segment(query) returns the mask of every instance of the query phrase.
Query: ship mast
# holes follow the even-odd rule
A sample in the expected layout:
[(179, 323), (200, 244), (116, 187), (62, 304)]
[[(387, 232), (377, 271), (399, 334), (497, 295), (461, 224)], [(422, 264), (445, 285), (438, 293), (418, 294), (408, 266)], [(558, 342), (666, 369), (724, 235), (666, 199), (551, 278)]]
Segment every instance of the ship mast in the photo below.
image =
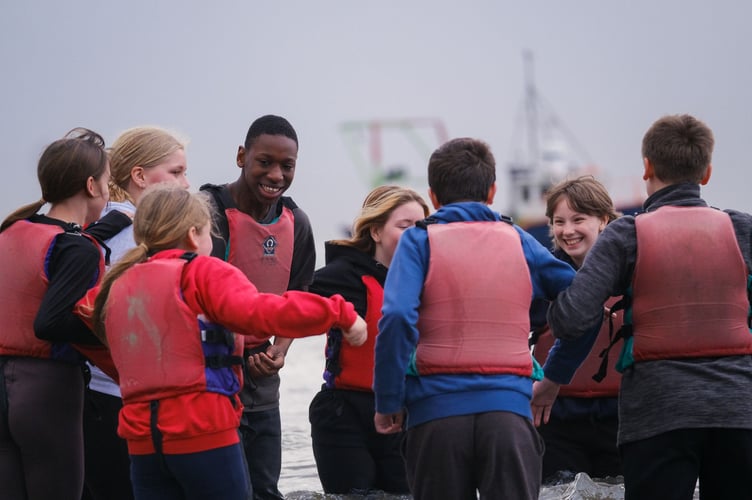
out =
[(518, 144), (524, 144), (522, 151), (515, 151), (515, 160), (509, 163), (510, 192), (510, 206), (507, 212), (518, 222), (522, 224), (544, 218), (545, 210), (544, 194), (553, 184), (581, 169), (579, 162), (575, 158), (589, 162), (587, 153), (579, 145), (575, 137), (558, 118), (552, 108), (545, 101), (538, 91), (535, 82), (533, 52), (526, 49), (523, 53), (524, 87), (524, 96), (521, 117), (522, 124), (518, 124), (517, 131), (525, 136)]
[(525, 87), (525, 122), (527, 126), (527, 141), (528, 145), (527, 158), (531, 168), (535, 169), (539, 157), (538, 142), (538, 117), (537, 112), (538, 104), (537, 92), (534, 78), (533, 53), (529, 50), (523, 51), (523, 67)]

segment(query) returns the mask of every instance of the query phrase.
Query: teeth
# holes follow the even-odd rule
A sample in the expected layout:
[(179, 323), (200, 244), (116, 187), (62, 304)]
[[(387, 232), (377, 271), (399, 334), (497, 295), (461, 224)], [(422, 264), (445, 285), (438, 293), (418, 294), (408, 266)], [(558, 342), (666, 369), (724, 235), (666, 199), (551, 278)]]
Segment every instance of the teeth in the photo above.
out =
[(280, 191), (282, 189), (280, 188), (268, 186), (262, 185), (260, 186), (263, 191), (270, 193), (276, 193)]

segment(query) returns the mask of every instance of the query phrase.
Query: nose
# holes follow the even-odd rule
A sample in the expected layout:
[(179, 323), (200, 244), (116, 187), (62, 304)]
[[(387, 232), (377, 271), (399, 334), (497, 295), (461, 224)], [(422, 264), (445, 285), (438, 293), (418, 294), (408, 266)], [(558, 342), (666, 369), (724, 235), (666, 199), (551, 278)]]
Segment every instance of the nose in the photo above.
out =
[(268, 171), (267, 176), (269, 179), (276, 183), (282, 182), (284, 178), (282, 167), (279, 163), (275, 163), (273, 167)]
[(567, 222), (566, 222), (562, 225), (561, 230), (562, 228), (562, 234), (569, 234), (573, 231), (574, 227), (573, 223)]
[(180, 185), (182, 188), (186, 190), (190, 189), (190, 184), (188, 179), (187, 176), (183, 175), (180, 180)]

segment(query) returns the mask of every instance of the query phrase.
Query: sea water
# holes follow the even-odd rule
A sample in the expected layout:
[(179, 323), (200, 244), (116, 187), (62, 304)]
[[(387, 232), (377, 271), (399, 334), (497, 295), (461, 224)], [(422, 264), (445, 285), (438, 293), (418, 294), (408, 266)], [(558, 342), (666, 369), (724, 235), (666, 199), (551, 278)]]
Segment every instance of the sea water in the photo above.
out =
[[(324, 336), (294, 340), (286, 359), (285, 365), (281, 372), (280, 406), (282, 425), (282, 466), (279, 488), (288, 500), (409, 500), (411, 496), (400, 496), (374, 493), (367, 496), (351, 495), (325, 495), (319, 482), (312, 450), (308, 417), (308, 407), (315, 394), (321, 389), (324, 361)], [(542, 488), (539, 500), (549, 500), (624, 499), (623, 483), (618, 478), (601, 480), (591, 478), (582, 472), (571, 481), (561, 484)], [(696, 490), (694, 498), (700, 498)]]

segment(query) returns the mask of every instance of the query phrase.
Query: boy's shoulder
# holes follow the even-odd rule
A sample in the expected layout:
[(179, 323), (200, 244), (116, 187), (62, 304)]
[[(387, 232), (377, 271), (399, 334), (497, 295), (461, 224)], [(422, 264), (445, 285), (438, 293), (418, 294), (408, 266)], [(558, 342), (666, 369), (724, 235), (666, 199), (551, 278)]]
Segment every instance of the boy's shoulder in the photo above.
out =
[(291, 210), (302, 210), (292, 198), (288, 196), (282, 196), (280, 199), (280, 204), (290, 209)]
[(199, 191), (208, 194), (211, 201), (220, 211), (234, 206), (234, 203), (230, 194), (227, 183), (219, 185), (207, 183), (200, 186)]
[(730, 215), (730, 216), (734, 218), (747, 219), (752, 219), (752, 214), (740, 210), (732, 209), (723, 209), (723, 211)]
[(733, 209), (726, 209), (722, 211), (727, 213), (731, 219), (735, 227), (739, 230), (752, 232), (752, 214), (745, 212)]

